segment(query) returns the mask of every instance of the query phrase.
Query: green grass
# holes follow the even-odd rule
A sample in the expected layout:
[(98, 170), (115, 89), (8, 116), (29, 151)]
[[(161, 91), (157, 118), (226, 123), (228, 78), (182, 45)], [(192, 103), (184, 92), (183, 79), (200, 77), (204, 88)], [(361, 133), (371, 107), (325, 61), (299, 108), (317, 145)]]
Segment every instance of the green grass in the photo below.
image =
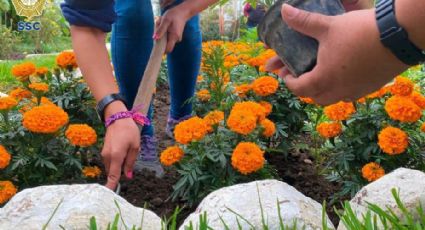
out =
[(57, 53), (72, 48), (71, 43), (71, 38), (69, 37), (62, 36), (57, 38), (56, 37), (53, 41), (46, 43), (41, 43), (41, 45), (37, 51), (36, 47), (36, 43), (32, 40), (26, 39), (18, 44), (15, 51), (19, 53), (23, 53), (27, 54), (34, 53)]
[(29, 61), (34, 63), (37, 67), (41, 67), (44, 66), (49, 68), (50, 69), (54, 67), (55, 65), (55, 55), (47, 55), (45, 56), (40, 56), (27, 58), (23, 60), (9, 60), (1, 61), (0, 64), (0, 91), (4, 92), (8, 92), (7, 91), (18, 83), (16, 79), (12, 76), (11, 71), (12, 66), (25, 62)]

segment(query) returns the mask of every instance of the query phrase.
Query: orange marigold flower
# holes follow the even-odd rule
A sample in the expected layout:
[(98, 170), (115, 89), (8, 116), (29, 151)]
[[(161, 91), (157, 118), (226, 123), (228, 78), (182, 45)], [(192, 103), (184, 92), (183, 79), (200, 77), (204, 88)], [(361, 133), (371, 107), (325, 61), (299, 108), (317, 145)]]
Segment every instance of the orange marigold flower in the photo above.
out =
[(334, 121), (340, 121), (347, 120), (352, 114), (356, 112), (355, 108), (352, 102), (342, 102), (342, 101), (335, 104), (327, 106), (324, 108), (324, 112), (326, 116), (330, 119)]
[(424, 132), (425, 132), (425, 122), (423, 123), (422, 124), (420, 128), (421, 131)]
[(408, 97), (400, 96), (393, 96), (387, 100), (385, 104), (385, 110), (391, 119), (403, 122), (415, 122), (419, 120), (422, 115), (421, 109)]
[(262, 135), (266, 137), (270, 137), (273, 136), (276, 131), (276, 128), (275, 123), (268, 119), (264, 119), (264, 120), (260, 122), (260, 124), (264, 129)]
[(415, 91), (409, 96), (412, 101), (423, 110), (425, 109), (425, 96), (424, 96), (420, 93)]
[(57, 132), (61, 128), (68, 123), (68, 114), (63, 110), (59, 107), (54, 105), (42, 105), (33, 108), (27, 112), (24, 113), (22, 123), (24, 127), (30, 131), (35, 133), (39, 133), (48, 134)]
[(11, 156), (7, 151), (4, 146), (0, 145), (0, 169), (4, 169), (5, 168), (9, 165), (11, 158)]
[(240, 64), (238, 58), (236, 56), (232, 55), (229, 55), (224, 58), (224, 67), (229, 68), (236, 66)]
[(266, 115), (266, 111), (264, 107), (260, 104), (256, 102), (250, 101), (246, 101), (244, 102), (236, 102), (233, 107), (231, 113), (238, 110), (249, 111), (256, 116), (257, 120), (257, 121), (261, 121), (265, 119)]
[(312, 98), (308, 97), (299, 97), (300, 101), (301, 101), (307, 104), (315, 104), (314, 100)]
[(325, 138), (332, 138), (337, 136), (341, 134), (342, 130), (342, 126), (340, 123), (336, 122), (323, 122), (318, 125), (316, 129), (321, 136)]
[(256, 128), (257, 124), (257, 118), (255, 114), (248, 110), (236, 110), (231, 112), (227, 120), (227, 126), (234, 132), (244, 135), (246, 135), (250, 133)]
[(74, 52), (70, 51), (62, 51), (56, 58), (56, 63), (59, 67), (67, 69), (77, 68), (78, 67), (76, 59)]
[(259, 67), (259, 71), (262, 72), (267, 72), (265, 66), (266, 65), (262, 65), (260, 66)]
[(36, 71), (36, 67), (34, 63), (28, 62), (24, 62), (26, 63), (18, 64), (12, 67), (12, 73), (18, 80), (22, 82), (27, 81), (32, 74)]
[(405, 96), (409, 96), (413, 91), (414, 87), (414, 83), (409, 79), (405, 77), (399, 76), (397, 77), (396, 77), (394, 82), (392, 86), (391, 84), (390, 91), (393, 95)]
[(28, 90), (21, 88), (17, 88), (13, 90), (12, 90), (9, 95), (19, 101), (25, 98), (30, 98), (32, 97), (32, 93)]
[(376, 180), (380, 178), (385, 175), (385, 171), (378, 163), (372, 162), (363, 166), (362, 171), (362, 175), (367, 181), (371, 182)]
[(188, 144), (193, 141), (198, 141), (202, 139), (206, 135), (208, 131), (208, 127), (204, 120), (198, 117), (193, 117), (191, 118), (179, 123), (175, 128), (174, 132), (175, 140), (179, 143), (184, 144)]
[(9, 181), (0, 181), (0, 204), (3, 204), (9, 200), (16, 194), (17, 190), (13, 183)]
[(35, 90), (36, 91), (45, 93), (46, 92), (50, 89), (49, 88), (48, 84), (44, 83), (32, 83), (27, 86), (31, 89)]
[(211, 96), (208, 90), (206, 89), (201, 89), (203, 90), (199, 90), (196, 94), (199, 100), (205, 102), (205, 101), (209, 101), (211, 97)]
[(258, 95), (261, 96), (268, 96), (275, 93), (279, 86), (279, 82), (273, 77), (267, 76), (263, 76), (253, 81), (252, 86), (253, 91)]
[(197, 80), (197, 82), (200, 82), (204, 80), (203, 76), (202, 75), (198, 75)]
[(246, 97), (247, 94), (252, 88), (250, 84), (242, 84), (238, 86), (235, 86), (234, 93), (235, 93), (240, 97), (242, 98)]
[(19, 102), (15, 99), (9, 96), (5, 96), (7, 97), (0, 97), (0, 111), (3, 110), (9, 110), (16, 106), (18, 103)]
[(238, 133), (244, 135), (246, 135), (252, 132), (257, 126), (257, 118), (254, 113), (250, 111), (242, 110), (231, 111), (229, 118), (227, 120), (227, 125), (233, 132)]
[(92, 145), (96, 143), (97, 139), (97, 135), (95, 130), (93, 128), (86, 124), (71, 124), (67, 129), (65, 133), (65, 135), (72, 145), (76, 146), (87, 147)]
[(359, 98), (357, 101), (357, 102), (362, 104), (366, 103), (366, 97), (361, 97), (363, 98)]
[(205, 121), (207, 125), (212, 126), (218, 124), (222, 121), (224, 120), (224, 112), (216, 110), (210, 112), (205, 116), (203, 120)]
[(90, 166), (86, 166), (82, 169), (82, 173), (85, 177), (90, 178), (96, 178), (100, 176), (101, 172), (100, 168), (96, 166), (88, 167)]
[(247, 64), (253, 67), (258, 67), (262, 65), (264, 65), (265, 61), (261, 58), (257, 57), (254, 57), (250, 58), (247, 60), (246, 61)]
[(47, 67), (39, 67), (41, 68), (37, 68), (35, 73), (36, 73), (37, 76), (43, 76), (49, 72), (47, 71), (49, 71)]
[(404, 152), (408, 146), (408, 136), (405, 132), (400, 129), (395, 127), (390, 126), (385, 128), (379, 133), (378, 138), (378, 144), (382, 151), (388, 154), (389, 155), (395, 155), (400, 154)]
[(260, 101), (259, 104), (264, 108), (266, 116), (270, 115), (273, 109), (272, 103), (271, 105), (269, 102), (264, 101)]
[(386, 86), (372, 93), (367, 95), (366, 98), (371, 99), (379, 98), (383, 97), (387, 92), (388, 94), (388, 92), (390, 88), (390, 86)]
[(240, 142), (236, 147), (233, 152), (231, 159), (231, 163), (233, 167), (241, 173), (245, 175), (255, 172), (263, 168), (265, 162), (264, 153), (259, 146), (254, 143), (248, 142)]
[(180, 147), (176, 146), (172, 146), (170, 147), (169, 147), (162, 152), (160, 156), (160, 161), (163, 165), (168, 166), (170, 166), (180, 161), (184, 156), (184, 152)]
[(266, 64), (267, 61), (271, 58), (275, 56), (276, 56), (276, 54), (273, 50), (269, 49), (267, 50), (266, 50), (259, 55), (255, 57), (252, 57), (246, 61), (248, 65), (255, 67), (259, 67)]

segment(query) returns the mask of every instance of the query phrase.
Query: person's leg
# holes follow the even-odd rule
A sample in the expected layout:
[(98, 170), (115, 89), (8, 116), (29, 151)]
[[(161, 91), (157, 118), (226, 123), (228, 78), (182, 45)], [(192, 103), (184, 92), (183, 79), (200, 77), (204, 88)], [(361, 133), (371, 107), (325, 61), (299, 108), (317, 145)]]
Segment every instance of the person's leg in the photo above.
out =
[[(154, 23), (152, 8), (150, 0), (134, 0), (128, 1), (122, 0), (118, 0), (115, 7), (117, 15), (117, 19), (113, 26), (111, 41), (112, 57), (115, 72), (121, 95), (122, 93), (130, 106), (132, 106), (152, 49), (153, 43), (152, 37), (154, 29), (153, 27)], [(136, 169), (147, 168), (142, 165), (146, 163), (149, 169), (152, 162), (159, 166), (158, 161), (158, 154), (156, 150), (156, 140), (154, 136), (154, 130), (152, 125), (143, 127), (142, 131), (141, 146), (141, 152)], [(148, 118), (152, 120), (152, 116), (153, 110), (151, 105), (148, 114)], [(158, 169), (153, 168), (158, 174)]]
[(191, 116), (192, 112), (192, 104), (187, 101), (194, 96), (197, 77), (199, 73), (202, 53), (202, 40), (201, 31), (199, 23), (199, 15), (196, 15), (188, 21), (185, 27), (181, 43), (177, 43), (174, 49), (167, 57), (167, 62), (169, 77), (171, 103), (169, 119), (167, 123), (167, 134), (171, 137), (175, 125), (179, 122)]

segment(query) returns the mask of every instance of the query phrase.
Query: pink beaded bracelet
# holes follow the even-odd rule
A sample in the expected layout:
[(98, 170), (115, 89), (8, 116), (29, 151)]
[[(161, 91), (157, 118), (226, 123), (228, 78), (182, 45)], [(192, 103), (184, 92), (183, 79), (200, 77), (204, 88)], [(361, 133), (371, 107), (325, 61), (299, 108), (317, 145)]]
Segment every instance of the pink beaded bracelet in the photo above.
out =
[(125, 111), (116, 113), (110, 116), (105, 122), (105, 126), (108, 127), (116, 121), (122, 119), (128, 118), (132, 118), (135, 122), (142, 126), (146, 125), (150, 125), (150, 121), (146, 116), (141, 113), (134, 110), (130, 110), (132, 111)]

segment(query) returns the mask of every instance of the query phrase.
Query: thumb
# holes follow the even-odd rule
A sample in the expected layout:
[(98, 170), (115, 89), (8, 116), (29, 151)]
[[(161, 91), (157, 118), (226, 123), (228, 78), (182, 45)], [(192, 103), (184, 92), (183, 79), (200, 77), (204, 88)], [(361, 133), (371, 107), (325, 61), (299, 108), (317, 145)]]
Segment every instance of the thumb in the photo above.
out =
[(314, 38), (319, 39), (321, 35), (325, 33), (328, 30), (330, 18), (331, 17), (316, 13), (312, 13), (302, 10), (296, 8), (287, 4), (284, 4), (281, 11), (282, 17), (284, 21), (288, 24), (288, 26), (301, 33)]

